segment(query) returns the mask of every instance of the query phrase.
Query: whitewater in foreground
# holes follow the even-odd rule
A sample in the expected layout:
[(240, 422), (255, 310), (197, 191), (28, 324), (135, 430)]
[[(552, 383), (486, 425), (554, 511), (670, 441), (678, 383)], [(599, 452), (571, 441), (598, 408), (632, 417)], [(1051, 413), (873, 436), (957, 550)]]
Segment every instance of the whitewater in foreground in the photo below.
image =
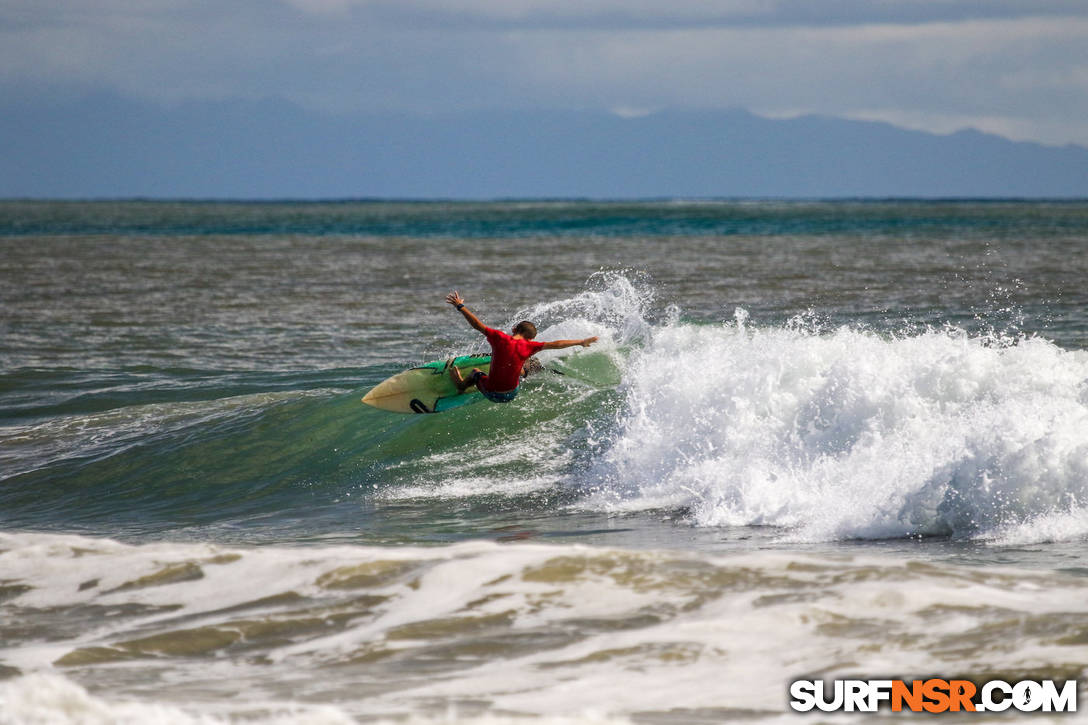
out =
[[(1088, 302), (1084, 290), (1088, 208), (1076, 203), (852, 203), (204, 204), (3, 202), (0, 206), (2, 361), (0, 415), (0, 723), (437, 722), (795, 722), (787, 693), (791, 680), (860, 678), (1081, 679), (1088, 656), (1085, 561), (1088, 550)], [(592, 350), (541, 355), (550, 372), (530, 380), (514, 405), (475, 404), (436, 416), (398, 416), (364, 407), (358, 399), (374, 383), (411, 364), (473, 350), (480, 342), (445, 314), (444, 293), (460, 288), (491, 325), (536, 320), (543, 338), (602, 337)], [(453, 261), (433, 274), (420, 275), (417, 262), (440, 249)]]

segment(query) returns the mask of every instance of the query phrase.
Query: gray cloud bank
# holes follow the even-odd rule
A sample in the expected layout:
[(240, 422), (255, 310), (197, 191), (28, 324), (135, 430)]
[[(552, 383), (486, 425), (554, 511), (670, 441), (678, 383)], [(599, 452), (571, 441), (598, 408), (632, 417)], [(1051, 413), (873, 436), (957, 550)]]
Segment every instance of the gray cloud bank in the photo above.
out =
[(888, 122), (943, 134), (967, 126), (1013, 138), (1055, 144), (1088, 142), (1088, 2), (1068, 0), (967, 2), (956, 0), (699, 1), (575, 0), (241, 0), (103, 0), (99, 2), (0, 0), (0, 88), (10, 98), (69, 98), (100, 89), (168, 105), (187, 101), (285, 99), (311, 111), (330, 113), (401, 112), (424, 115), (468, 111), (566, 110), (614, 112), (627, 118), (661, 110), (744, 108), (782, 119), (808, 113)]

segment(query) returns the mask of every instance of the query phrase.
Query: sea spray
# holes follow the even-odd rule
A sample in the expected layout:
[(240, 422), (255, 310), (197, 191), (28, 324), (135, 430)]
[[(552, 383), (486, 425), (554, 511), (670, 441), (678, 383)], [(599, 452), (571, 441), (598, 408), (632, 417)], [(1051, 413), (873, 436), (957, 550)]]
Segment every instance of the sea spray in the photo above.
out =
[[(1066, 350), (1044, 339), (995, 330), (977, 336), (954, 326), (889, 333), (861, 327), (835, 326), (811, 308), (779, 325), (756, 322), (740, 307), (726, 324), (688, 322), (675, 305), (656, 311), (657, 291), (647, 279), (611, 271), (593, 276), (584, 292), (521, 310), (513, 317), (542, 320), (542, 337), (601, 335), (601, 345), (557, 362), (569, 375), (539, 383), (524, 399), (526, 408), (506, 414), (511, 432), (480, 436), (406, 464), (420, 474), (382, 494), (388, 498), (510, 496), (558, 488), (568, 493), (560, 498), (581, 510), (617, 512), (660, 509), (700, 526), (777, 526), (783, 540), (814, 541), (922, 536), (973, 537), (989, 541), (1020, 528), (1058, 536), (1040, 520), (1060, 516), (1062, 539), (1088, 534), (1080, 508), (1088, 491), (1088, 353)], [(485, 427), (494, 413), (486, 408), (463, 413)], [(592, 369), (604, 358), (616, 372), (603, 375)]]
[[(659, 509), (701, 527), (768, 526), (787, 540), (814, 541), (930, 535), (978, 538), (987, 541), (1078, 538), (1088, 533), (1082, 509), (1088, 486), (1088, 354), (1035, 337), (994, 332), (977, 336), (953, 326), (898, 333), (832, 324), (813, 309), (780, 324), (754, 320), (741, 308), (728, 323), (692, 322), (642, 274), (600, 271), (575, 295), (547, 300), (510, 316), (538, 320), (542, 338), (600, 336), (593, 348), (542, 354), (551, 372), (530, 380), (515, 406), (474, 405), (442, 416), (403, 418), (364, 409), (355, 393), (319, 390), (222, 397), (214, 401), (155, 402), (19, 424), (6, 450), (5, 518), (24, 526), (48, 522), (60, 506), (88, 525), (106, 521), (111, 532), (142, 534), (178, 526), (179, 518), (202, 527), (251, 516), (292, 526), (296, 512), (321, 504), (338, 527), (348, 531), (397, 501), (470, 499), (483, 502), (480, 511), (565, 509), (605, 513)], [(375, 381), (396, 369), (384, 367), (367, 373)]]
[[(312, 716), (375, 722), (581, 722), (587, 713), (641, 723), (790, 722), (789, 681), (804, 677), (1084, 678), (1088, 509), (1081, 503), (1088, 310), (1088, 205), (1082, 202), (714, 202), (588, 203), (8, 203), (0, 269), (0, 722), (165, 721), (294, 722)], [(405, 367), (480, 340), (441, 300), (450, 288), (461, 288), (496, 327), (535, 318), (545, 338), (601, 336), (592, 349), (557, 352), (511, 406), (472, 405), (438, 416), (394, 416), (360, 404), (364, 391)]]
[(803, 326), (753, 327), (743, 317), (728, 325), (675, 325), (655, 329), (647, 345), (633, 354), (623, 375), (626, 401), (611, 448), (593, 473), (606, 482), (594, 500), (617, 509), (684, 507), (695, 525), (773, 525), (787, 528), (794, 539), (821, 540), (938, 535), (968, 536), (1023, 523), (1045, 514), (1076, 511), (1088, 492), (1088, 354), (1066, 351), (1041, 338), (1019, 338), (1015, 344), (999, 344), (952, 329), (902, 337), (844, 327), (829, 333), (813, 333)]

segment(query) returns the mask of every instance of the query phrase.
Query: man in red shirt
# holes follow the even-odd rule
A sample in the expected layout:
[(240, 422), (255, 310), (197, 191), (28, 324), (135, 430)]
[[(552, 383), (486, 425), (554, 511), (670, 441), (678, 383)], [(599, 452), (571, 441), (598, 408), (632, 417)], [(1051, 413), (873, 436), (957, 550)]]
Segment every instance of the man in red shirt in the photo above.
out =
[(597, 336), (578, 340), (561, 340), (549, 342), (535, 342), (536, 330), (534, 323), (526, 321), (519, 322), (512, 330), (512, 336), (498, 330), (487, 327), (465, 307), (464, 299), (455, 291), (446, 296), (446, 301), (460, 311), (473, 328), (484, 334), (492, 349), (492, 357), (489, 374), (475, 368), (468, 379), (464, 379), (459, 370), (454, 366), (450, 365), (450, 375), (459, 392), (463, 392), (474, 385), (490, 401), (500, 403), (511, 402), (516, 396), (523, 365), (531, 356), (544, 349), (561, 349), (578, 345), (587, 347), (598, 340)]

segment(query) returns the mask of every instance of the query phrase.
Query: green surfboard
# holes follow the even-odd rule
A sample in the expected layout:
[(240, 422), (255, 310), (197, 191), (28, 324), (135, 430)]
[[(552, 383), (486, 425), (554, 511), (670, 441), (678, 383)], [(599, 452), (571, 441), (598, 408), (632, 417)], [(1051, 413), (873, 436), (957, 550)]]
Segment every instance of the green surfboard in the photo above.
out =
[(362, 402), (385, 411), (404, 413), (437, 413), (472, 402), (483, 397), (473, 388), (462, 394), (458, 393), (449, 373), (449, 366), (454, 365), (460, 370), (463, 377), (467, 379), (475, 367), (488, 373), (491, 359), (490, 355), (465, 355), (446, 360), (436, 361), (398, 373), (378, 384), (362, 398)]

